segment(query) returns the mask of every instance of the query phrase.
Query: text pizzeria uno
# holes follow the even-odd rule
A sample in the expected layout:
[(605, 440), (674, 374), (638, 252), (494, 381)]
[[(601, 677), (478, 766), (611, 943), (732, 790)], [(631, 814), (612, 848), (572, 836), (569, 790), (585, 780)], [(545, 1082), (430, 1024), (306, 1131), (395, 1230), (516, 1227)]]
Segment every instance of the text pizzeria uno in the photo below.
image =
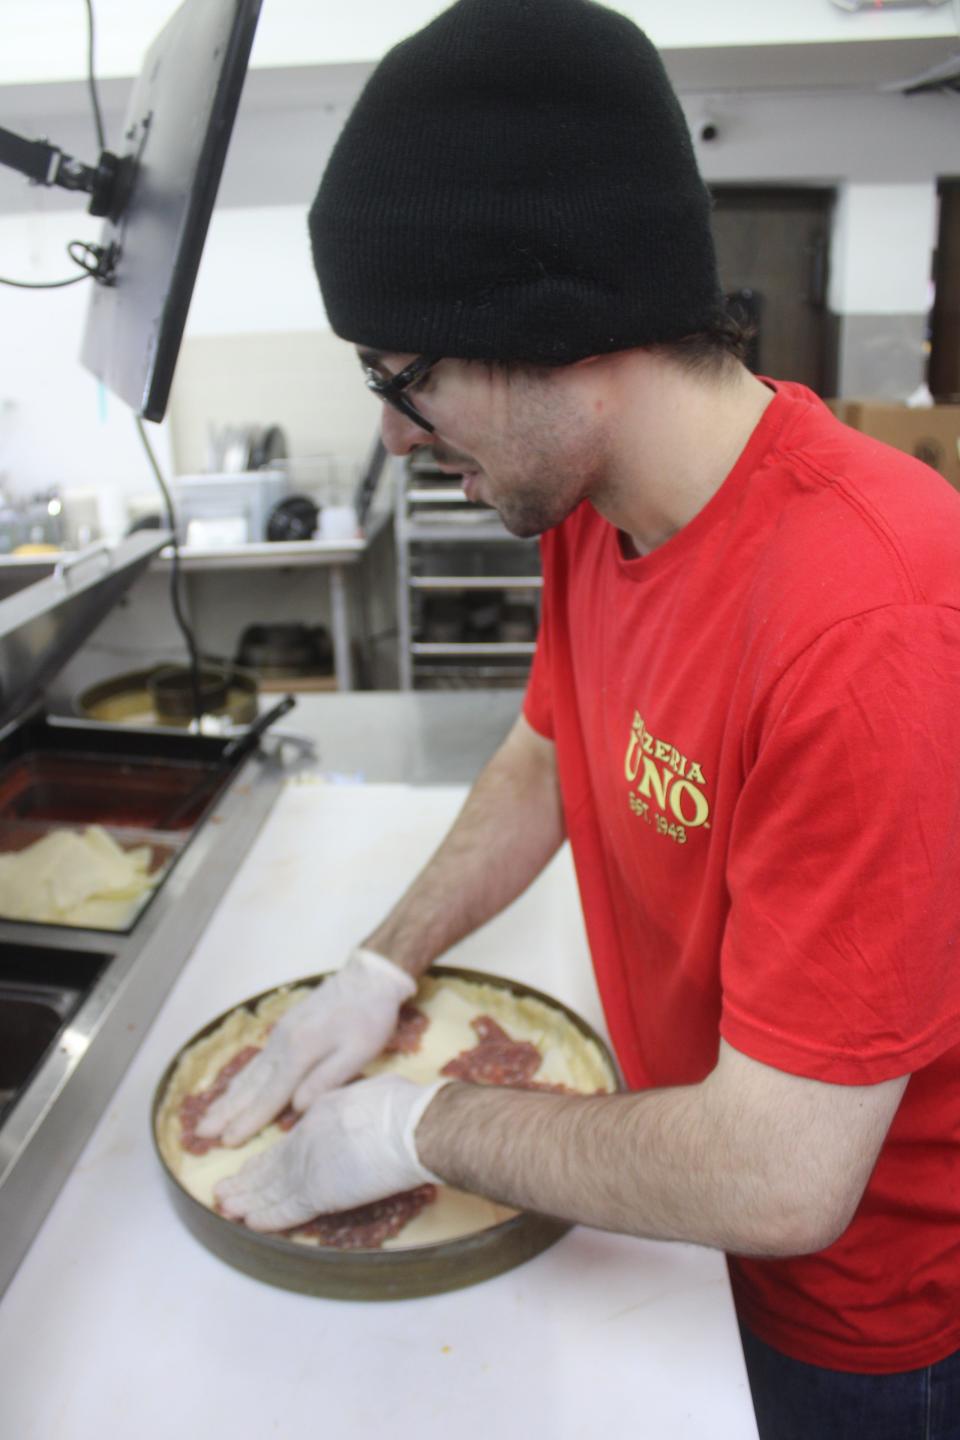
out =
[(649, 732), (639, 712), (634, 712), (630, 737), (625, 758), (625, 774), (628, 781), (636, 784), (637, 792), (645, 798), (654, 800), (662, 812), (670, 811), (680, 823), (690, 828), (702, 827), (708, 820), (710, 811), (706, 797), (694, 781), (705, 784), (705, 778), (698, 762), (689, 760), (670, 743), (658, 739)]

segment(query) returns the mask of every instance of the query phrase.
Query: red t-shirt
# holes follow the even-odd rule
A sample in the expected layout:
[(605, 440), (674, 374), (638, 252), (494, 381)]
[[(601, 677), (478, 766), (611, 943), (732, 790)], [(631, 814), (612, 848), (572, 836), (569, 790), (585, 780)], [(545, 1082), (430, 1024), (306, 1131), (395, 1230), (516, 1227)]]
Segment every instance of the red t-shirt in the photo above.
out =
[(960, 1347), (960, 496), (931, 469), (843, 426), (803, 387), (781, 383), (740, 459), (717, 493), (683, 529), (645, 558), (626, 558), (621, 535), (586, 503), (543, 539), (544, 617), (524, 709), (530, 725), (555, 742), (565, 813), (597, 976), (612, 1039), (631, 1088), (699, 1083), (715, 1066), (720, 1036), (744, 1054), (785, 1071), (838, 1084), (869, 1084), (911, 1072), (912, 1077), (857, 1214), (843, 1237), (819, 1255), (786, 1260), (730, 1260), (741, 1316), (760, 1337), (798, 1359), (835, 1368), (882, 1373), (931, 1364)]

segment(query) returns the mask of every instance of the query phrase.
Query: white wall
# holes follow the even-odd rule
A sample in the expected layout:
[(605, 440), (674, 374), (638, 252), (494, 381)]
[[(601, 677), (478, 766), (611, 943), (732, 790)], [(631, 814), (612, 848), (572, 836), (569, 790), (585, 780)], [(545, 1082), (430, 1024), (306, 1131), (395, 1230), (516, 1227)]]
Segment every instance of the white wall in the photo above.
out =
[(845, 93), (799, 91), (755, 93), (744, 91), (681, 96), (695, 141), (706, 118), (715, 122), (718, 139), (706, 144), (697, 141), (698, 160), (705, 178), (712, 183), (801, 183), (933, 183), (937, 177), (960, 173), (960, 101), (955, 94), (903, 95), (856, 90)]
[(241, 334), (265, 331), (327, 329), (328, 325), (313, 270), (308, 241), (305, 204), (235, 209), (219, 209), (214, 213), (199, 270), (193, 304), (188, 319), (187, 336)]
[[(895, 39), (903, 37), (956, 36), (957, 26), (953, 2), (907, 9), (845, 14), (825, 0), (740, 0), (728, 5), (710, 0), (623, 0), (613, 6), (641, 24), (659, 46), (673, 48)], [(254, 66), (314, 65), (373, 59), (447, 7), (432, 0), (353, 0), (347, 5), (328, 0), (265, 0), (255, 44)], [(80, 0), (5, 0), (3, 11), (5, 42), (0, 49), (0, 85), (82, 78), (85, 53), (85, 17)], [(146, 45), (177, 7), (169, 0), (95, 0), (98, 73), (104, 77), (137, 74)]]
[(935, 192), (928, 185), (898, 185), (850, 184), (842, 188), (835, 211), (829, 305), (836, 314), (900, 315), (926, 313), (931, 303), (930, 263), (936, 242), (937, 209)]
[[(99, 499), (102, 523), (111, 530), (120, 530), (125, 522), (123, 493), (149, 488), (153, 482), (129, 409), (109, 394), (78, 362), (90, 280), (66, 288), (40, 292), (0, 287), (0, 491), (23, 497), (57, 486), (61, 491), (95, 492)], [(21, 216), (0, 216), (0, 273), (34, 281), (64, 278), (76, 272), (65, 252), (67, 242), (78, 235), (93, 235), (90, 224), (63, 212), (44, 214), (40, 210)], [(169, 468), (169, 446), (164, 428), (149, 427), (160, 463)]]

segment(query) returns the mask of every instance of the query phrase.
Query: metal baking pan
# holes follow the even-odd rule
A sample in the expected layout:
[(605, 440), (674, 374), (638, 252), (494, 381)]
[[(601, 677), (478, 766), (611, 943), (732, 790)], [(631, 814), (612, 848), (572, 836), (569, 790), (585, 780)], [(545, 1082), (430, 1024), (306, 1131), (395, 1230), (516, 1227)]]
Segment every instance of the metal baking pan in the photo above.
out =
[[(256, 1233), (211, 1211), (187, 1192), (165, 1162), (158, 1140), (157, 1124), (162, 1104), (182, 1054), (211, 1033), (239, 1008), (254, 1009), (280, 986), (247, 999), (215, 1018), (188, 1040), (170, 1062), (156, 1088), (151, 1111), (151, 1130), (154, 1146), (177, 1213), (194, 1236), (216, 1256), (254, 1278), (299, 1293), (335, 1299), (374, 1300), (415, 1298), (464, 1288), (514, 1268), (548, 1248), (573, 1227), (567, 1222), (526, 1211), (471, 1235), (437, 1243), (405, 1248), (344, 1250), (306, 1246), (282, 1236)], [(553, 997), (516, 980), (458, 967), (435, 966), (428, 972), (432, 978), (450, 977), (500, 988), (519, 997), (530, 997), (559, 1012), (597, 1048), (609, 1070), (610, 1083), (621, 1090), (620, 1072), (606, 1044), (585, 1020)], [(317, 985), (327, 978), (322, 974), (291, 982), (282, 989)]]

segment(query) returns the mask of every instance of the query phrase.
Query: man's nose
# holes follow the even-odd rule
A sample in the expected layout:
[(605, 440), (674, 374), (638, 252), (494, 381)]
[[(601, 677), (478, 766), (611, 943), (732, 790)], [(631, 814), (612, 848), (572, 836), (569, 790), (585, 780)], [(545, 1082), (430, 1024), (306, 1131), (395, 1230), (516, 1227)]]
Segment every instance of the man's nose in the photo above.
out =
[(431, 443), (430, 431), (425, 430), (389, 404), (384, 403), (382, 407), (381, 430), (383, 442), (388, 452), (396, 456), (404, 456), (409, 454), (415, 449)]

